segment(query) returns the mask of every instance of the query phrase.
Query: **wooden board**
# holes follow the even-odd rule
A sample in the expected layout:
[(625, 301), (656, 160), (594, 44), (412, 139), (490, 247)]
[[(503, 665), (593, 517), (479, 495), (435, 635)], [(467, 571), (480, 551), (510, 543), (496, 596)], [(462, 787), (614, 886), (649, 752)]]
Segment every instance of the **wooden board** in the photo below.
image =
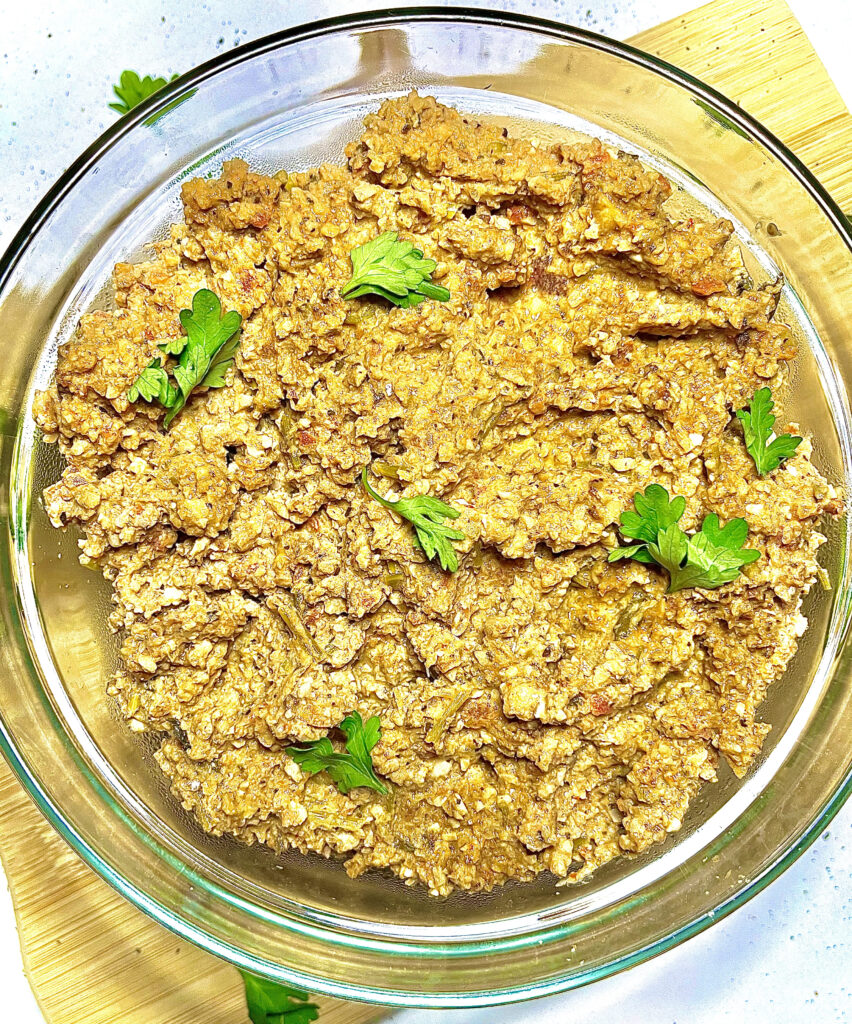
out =
[(852, 177), (849, 173), (849, 147), (852, 140), (852, 117), (803, 30), (783, 0), (719, 0), (632, 38), (629, 42), (684, 69), (720, 91), (757, 118), (800, 157), (845, 210), (852, 210)]
[[(238, 1024), (246, 1020), (241, 981), (234, 969), (164, 930), (127, 903), (78, 859), (42, 818), (0, 758), (0, 851), (16, 910), (26, 971), (48, 1024)], [(846, 166), (852, 147), (852, 118), (789, 8), (780, 0), (719, 0), (643, 34), (631, 42), (683, 68), (722, 91), (760, 119), (814, 170), (845, 210), (852, 209), (852, 179)], [(322, 998), (322, 1024), (357, 1024), (381, 1018), (380, 1008)]]

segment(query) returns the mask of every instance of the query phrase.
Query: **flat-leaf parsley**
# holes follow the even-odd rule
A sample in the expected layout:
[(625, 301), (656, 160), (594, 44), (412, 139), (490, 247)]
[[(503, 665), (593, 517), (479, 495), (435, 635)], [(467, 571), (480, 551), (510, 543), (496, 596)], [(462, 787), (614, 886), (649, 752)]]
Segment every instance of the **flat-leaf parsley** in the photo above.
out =
[(773, 429), (776, 419), (772, 411), (774, 404), (770, 388), (764, 387), (756, 391), (749, 404), (748, 411), (744, 409), (735, 412), (742, 425), (747, 449), (753, 460), (758, 474), (762, 476), (775, 470), (783, 460), (792, 456), (802, 441), (801, 437), (788, 434), (774, 436)]
[(369, 242), (357, 247), (351, 251), (352, 276), (341, 291), (341, 296), (346, 299), (353, 299), (369, 293), (383, 297), (395, 305), (408, 308), (418, 304), (426, 298), (446, 302), (450, 297), (449, 289), (431, 283), (431, 276), (437, 266), (435, 260), (424, 258), (422, 251), (409, 242), (400, 241), (396, 231), (386, 231)]
[(177, 400), (177, 390), (171, 382), (167, 372), (164, 368), (162, 359), (157, 357), (140, 374), (128, 392), (128, 400), (132, 402), (142, 399), (148, 402), (157, 401), (167, 409), (171, 407)]
[(319, 1009), (314, 1003), (310, 1002), (308, 993), (292, 986), (271, 981), (240, 970), (244, 982), (247, 1007), (250, 1020), (255, 1024), (309, 1024), (319, 1018)]
[(339, 727), (346, 737), (345, 752), (337, 752), (327, 737), (312, 741), (301, 747), (288, 747), (286, 751), (306, 774), (315, 774), (325, 770), (343, 795), (351, 789), (362, 786), (371, 788), (381, 793), (386, 793), (387, 789), (375, 773), (372, 763), (371, 752), (381, 737), (380, 719), (375, 715), (364, 723), (359, 712), (353, 711), (343, 719)]
[(687, 503), (681, 495), (670, 500), (667, 490), (658, 484), (649, 484), (644, 493), (638, 491), (634, 498), (635, 511), (622, 512), (620, 531), (625, 538), (641, 542), (616, 549), (609, 554), (609, 562), (624, 558), (633, 558), (646, 564), (658, 564), (670, 574), (669, 594), (690, 587), (713, 589), (735, 580), (743, 567), (759, 558), (760, 551), (742, 548), (748, 536), (748, 524), (744, 519), (734, 518), (722, 528), (718, 517), (714, 512), (706, 516), (698, 532), (688, 536), (678, 524)]
[(128, 113), (144, 100), (178, 77), (177, 73), (169, 79), (147, 75), (142, 79), (135, 71), (126, 70), (121, 73), (119, 85), (113, 86), (113, 90), (119, 101), (110, 103), (109, 107), (122, 115)]
[(240, 339), (241, 315), (234, 310), (222, 315), (220, 300), (211, 290), (201, 288), (193, 297), (191, 310), (181, 310), (179, 317), (186, 334), (160, 344), (159, 348), (166, 354), (178, 357), (178, 363), (172, 371), (176, 387), (172, 384), (161, 358), (157, 357), (145, 368), (128, 391), (128, 400), (134, 402), (140, 399), (150, 402), (157, 401), (167, 409), (163, 427), (167, 430), (175, 417), (185, 405), (193, 388), (200, 386), (216, 388), (224, 386), (226, 372), (233, 362)]
[(451, 542), (464, 540), (464, 533), (445, 524), (444, 519), (457, 519), (461, 513), (439, 499), (426, 495), (420, 495), (391, 502), (377, 493), (369, 484), (366, 465), (362, 471), (362, 484), (370, 496), (387, 508), (392, 510), (411, 522), (415, 530), (415, 542), (431, 561), (437, 555), (443, 569), (454, 573), (458, 568), (458, 556)]

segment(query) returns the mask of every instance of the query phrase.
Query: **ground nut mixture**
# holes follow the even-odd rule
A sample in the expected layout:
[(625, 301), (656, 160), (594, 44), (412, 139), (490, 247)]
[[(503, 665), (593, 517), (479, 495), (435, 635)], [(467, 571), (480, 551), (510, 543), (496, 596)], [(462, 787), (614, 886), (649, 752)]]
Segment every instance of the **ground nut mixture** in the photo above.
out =
[[(81, 527), (83, 556), (112, 582), (123, 666), (109, 686), (131, 726), (162, 733), (158, 760), (176, 795), (208, 831), (247, 842), (343, 857), (350, 875), (382, 867), (437, 894), (531, 879), (543, 871), (576, 880), (615, 857), (643, 851), (680, 827), (692, 796), (716, 774), (719, 753), (742, 776), (769, 730), (756, 717), (768, 686), (781, 675), (805, 626), (799, 604), (819, 574), (820, 518), (840, 511), (840, 498), (811, 463), (808, 439), (777, 471), (759, 479), (733, 415), (764, 385), (779, 387), (796, 347), (786, 326), (773, 321), (777, 287), (752, 288), (727, 221), (671, 220), (667, 179), (597, 142), (548, 146), (470, 121), (431, 99), (414, 96), (386, 102), (347, 151), (347, 165), (267, 178), (233, 159), (218, 180), (193, 180), (183, 187), (184, 217), (148, 262), (114, 268), (116, 311), (88, 313), (59, 355), (55, 385), (36, 399), (36, 419), (49, 440), (58, 440), (68, 465), (44, 498), (52, 522)], [(665, 573), (636, 561), (608, 562), (621, 512), (652, 481), (687, 499), (683, 528), (692, 531), (707, 513), (745, 518), (760, 558), (724, 587), (667, 594)], [(182, 334), (178, 314), (203, 287), (244, 318), (240, 348), (224, 388), (196, 391), (167, 433), (159, 405), (127, 401), (127, 391), (164, 341)], [(396, 309), (380, 298), (342, 299), (353, 249), (391, 229), (439, 263), (432, 280), (450, 290), (451, 300)], [(372, 763), (388, 793), (357, 787), (344, 796), (326, 774), (305, 775), (284, 748), (329, 735), (353, 709), (382, 721)], [(368, 462), (383, 494), (438, 496), (460, 511), (459, 570), (447, 573), (413, 546), (411, 525), (367, 496), (357, 478)]]

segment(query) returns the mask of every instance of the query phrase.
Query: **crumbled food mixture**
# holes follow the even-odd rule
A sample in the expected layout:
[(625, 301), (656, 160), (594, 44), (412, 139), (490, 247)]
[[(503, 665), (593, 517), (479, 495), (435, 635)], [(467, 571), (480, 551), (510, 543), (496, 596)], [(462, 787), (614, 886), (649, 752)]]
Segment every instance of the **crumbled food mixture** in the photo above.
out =
[[(349, 874), (384, 868), (437, 894), (532, 879), (543, 870), (576, 881), (613, 858), (646, 850), (680, 828), (691, 799), (724, 757), (739, 777), (748, 770), (769, 728), (758, 720), (759, 705), (792, 656), (805, 624), (799, 605), (817, 577), (820, 517), (841, 511), (840, 496), (812, 464), (808, 439), (773, 474), (758, 478), (733, 414), (766, 384), (779, 388), (796, 350), (789, 328), (773, 320), (778, 286), (753, 288), (726, 220), (671, 219), (666, 178), (598, 142), (546, 145), (477, 123), (427, 97), (386, 101), (347, 150), (347, 165), (266, 177), (237, 159), (224, 164), (220, 180), (193, 180), (183, 186), (184, 217), (148, 262), (114, 268), (115, 311), (88, 313), (59, 355), (54, 387), (36, 398), (35, 415), (48, 440), (57, 440), (68, 465), (43, 498), (52, 523), (81, 527), (83, 558), (99, 566), (115, 590), (111, 626), (120, 633), (122, 666), (108, 687), (132, 727), (161, 732), (158, 760), (176, 795), (208, 831), (250, 843), (343, 857)], [(621, 512), (652, 481), (687, 499), (683, 528), (693, 531), (707, 513), (745, 518), (760, 558), (722, 588), (666, 594), (666, 573), (634, 560), (609, 564)], [(166, 433), (160, 405), (127, 401), (128, 390), (165, 341), (181, 337), (179, 313), (203, 287), (244, 318), (240, 347), (224, 388), (196, 390)], [(377, 296), (343, 300), (352, 250), (390, 229), (438, 262), (433, 278), (452, 298), (398, 309)], [(382, 736), (371, 757), (388, 793), (357, 787), (344, 796), (326, 774), (304, 775), (285, 748), (327, 736), (342, 750), (337, 725), (352, 710), (381, 719)], [(375, 488), (392, 497), (433, 494), (459, 510), (458, 572), (446, 572), (413, 544), (411, 525), (366, 495), (358, 476), (369, 463)]]

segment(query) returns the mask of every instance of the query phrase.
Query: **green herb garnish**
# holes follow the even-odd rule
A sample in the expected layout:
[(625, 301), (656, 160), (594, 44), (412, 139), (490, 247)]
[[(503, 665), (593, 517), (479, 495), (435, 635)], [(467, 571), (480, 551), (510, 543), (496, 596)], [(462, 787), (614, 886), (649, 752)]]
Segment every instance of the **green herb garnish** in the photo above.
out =
[(350, 789), (363, 786), (371, 788), (381, 793), (386, 793), (387, 789), (377, 776), (372, 765), (371, 751), (379, 741), (381, 734), (380, 719), (375, 715), (364, 723), (359, 712), (353, 711), (343, 719), (339, 726), (346, 738), (344, 753), (336, 751), (327, 737), (309, 743), (302, 747), (288, 747), (286, 751), (305, 773), (312, 774), (326, 771), (341, 793), (346, 794)]
[(742, 548), (748, 536), (748, 523), (742, 518), (731, 519), (722, 529), (718, 516), (713, 513), (707, 515), (697, 533), (688, 535), (677, 525), (685, 510), (686, 500), (680, 495), (670, 500), (667, 490), (658, 484), (650, 484), (643, 493), (638, 491), (634, 497), (634, 511), (625, 511), (621, 516), (620, 532), (626, 538), (641, 542), (611, 551), (609, 562), (624, 558), (633, 558), (645, 564), (656, 564), (666, 569), (670, 576), (669, 593), (692, 587), (714, 589), (736, 579), (743, 566), (759, 559), (760, 551)]
[(249, 1017), (253, 1024), (310, 1024), (319, 1017), (319, 1009), (314, 1003), (310, 1002), (308, 993), (292, 986), (271, 981), (240, 970), (244, 983)]
[(134, 402), (140, 399), (150, 402), (157, 401), (167, 410), (163, 428), (168, 429), (172, 421), (185, 405), (190, 394), (195, 387), (202, 386), (214, 388), (224, 386), (226, 372), (233, 362), (240, 339), (241, 315), (233, 310), (221, 316), (221, 303), (215, 294), (207, 289), (200, 289), (193, 297), (191, 310), (185, 309), (178, 314), (186, 335), (168, 341), (158, 346), (164, 353), (179, 357), (178, 365), (174, 367), (173, 374), (176, 385), (172, 384), (160, 357), (155, 358), (142, 372), (128, 391), (128, 400)]
[(451, 542), (464, 540), (464, 533), (448, 526), (443, 519), (457, 519), (461, 513), (439, 499), (426, 495), (390, 501), (382, 497), (369, 485), (366, 465), (362, 471), (362, 483), (368, 494), (387, 508), (393, 510), (413, 524), (415, 531), (415, 542), (430, 560), (437, 556), (443, 569), (454, 572), (458, 569), (458, 556)]
[(724, 134), (724, 130), (730, 131), (751, 142), (751, 136), (742, 128), (719, 111), (705, 102), (697, 98), (693, 97), (692, 102), (699, 106), (711, 121), (718, 125), (723, 130), (718, 133), (720, 135)]
[(178, 393), (164, 368), (162, 359), (157, 357), (140, 374), (128, 392), (128, 400), (134, 402), (141, 398), (148, 402), (158, 401), (162, 405), (168, 409), (177, 401)]
[(178, 77), (177, 73), (168, 80), (162, 77), (145, 76), (142, 80), (135, 71), (126, 70), (121, 73), (120, 84), (113, 86), (113, 90), (119, 101), (110, 103), (109, 107), (122, 115), (128, 113), (144, 100)]
[(774, 436), (773, 429), (776, 419), (772, 411), (774, 404), (770, 388), (764, 387), (756, 391), (749, 404), (748, 410), (738, 410), (735, 414), (742, 424), (747, 449), (753, 460), (758, 473), (762, 476), (775, 470), (783, 460), (792, 456), (802, 441), (802, 437), (786, 434)]
[(400, 241), (396, 231), (386, 231), (374, 239), (352, 250), (350, 256), (353, 275), (341, 291), (341, 296), (349, 300), (367, 294), (376, 294), (401, 307), (410, 308), (429, 298), (439, 301), (447, 301), (451, 297), (448, 289), (431, 283), (431, 275), (438, 265), (434, 260), (424, 258), (422, 251), (409, 242)]

